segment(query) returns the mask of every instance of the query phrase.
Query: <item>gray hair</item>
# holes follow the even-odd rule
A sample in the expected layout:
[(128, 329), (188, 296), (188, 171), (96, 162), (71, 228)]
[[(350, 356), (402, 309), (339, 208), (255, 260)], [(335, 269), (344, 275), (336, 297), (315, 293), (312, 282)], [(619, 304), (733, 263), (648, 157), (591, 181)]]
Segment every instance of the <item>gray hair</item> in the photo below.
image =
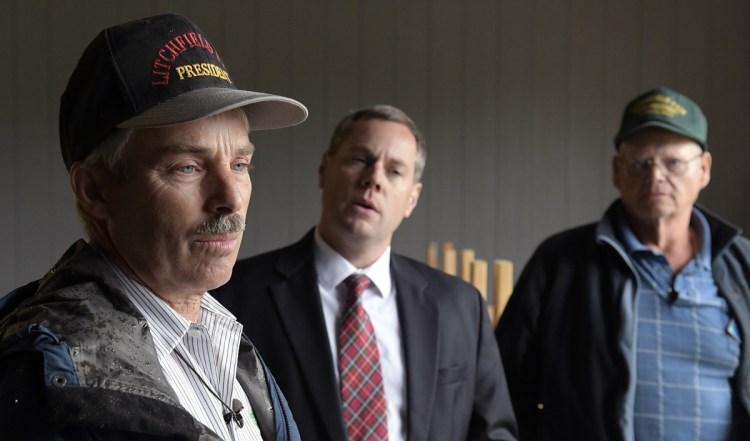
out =
[[(124, 156), (125, 150), (135, 133), (135, 129), (115, 129), (108, 137), (92, 149), (91, 153), (82, 161), (82, 167), (93, 168), (102, 167), (118, 180), (125, 180), (127, 177), (127, 173)], [(87, 212), (82, 207), (76, 197), (75, 203), (76, 211), (80, 222), (89, 238), (96, 238), (96, 220)]]
[(375, 119), (399, 123), (407, 126), (416, 139), (417, 151), (415, 162), (415, 171), (414, 182), (420, 182), (426, 162), (426, 144), (423, 136), (414, 122), (405, 112), (393, 106), (380, 104), (361, 109), (349, 114), (340, 121), (333, 132), (327, 152), (329, 156), (335, 155), (342, 144), (348, 136), (353, 128), (354, 124), (358, 121)]

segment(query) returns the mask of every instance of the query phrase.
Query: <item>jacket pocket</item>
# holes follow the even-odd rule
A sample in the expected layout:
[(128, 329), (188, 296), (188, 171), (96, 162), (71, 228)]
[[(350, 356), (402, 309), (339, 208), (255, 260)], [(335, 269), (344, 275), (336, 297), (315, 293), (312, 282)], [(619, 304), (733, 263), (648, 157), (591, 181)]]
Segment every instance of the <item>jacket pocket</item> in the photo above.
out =
[(438, 372), (437, 385), (441, 386), (461, 382), (466, 379), (466, 366), (452, 366), (454, 367), (441, 368)]

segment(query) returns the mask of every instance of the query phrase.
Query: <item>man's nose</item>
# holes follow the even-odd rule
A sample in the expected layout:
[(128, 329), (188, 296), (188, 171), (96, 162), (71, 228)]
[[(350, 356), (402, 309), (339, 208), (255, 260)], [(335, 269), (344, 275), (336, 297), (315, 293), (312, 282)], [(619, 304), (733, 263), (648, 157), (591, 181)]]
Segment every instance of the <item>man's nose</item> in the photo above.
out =
[(361, 182), (361, 185), (367, 188), (369, 187), (373, 187), (377, 190), (380, 190), (382, 188), (382, 184), (385, 178), (385, 171), (383, 165), (378, 162), (375, 162), (364, 170)]
[(208, 185), (208, 210), (213, 213), (220, 214), (229, 214), (234, 213), (240, 210), (243, 204), (244, 193), (250, 194), (251, 189), (250, 178), (232, 170), (221, 170), (214, 173), (209, 180)]
[(646, 174), (650, 178), (654, 180), (664, 179), (669, 174), (667, 169), (665, 165), (660, 161), (656, 160), (651, 163), (651, 165)]

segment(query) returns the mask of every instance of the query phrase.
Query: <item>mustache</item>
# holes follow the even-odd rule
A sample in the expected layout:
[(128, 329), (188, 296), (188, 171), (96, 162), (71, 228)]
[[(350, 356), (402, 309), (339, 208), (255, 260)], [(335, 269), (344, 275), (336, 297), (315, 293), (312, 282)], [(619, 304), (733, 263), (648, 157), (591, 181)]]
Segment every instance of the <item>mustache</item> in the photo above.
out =
[(240, 232), (244, 231), (246, 226), (244, 218), (240, 215), (236, 213), (229, 215), (218, 215), (207, 220), (198, 227), (196, 231), (199, 234), (222, 234)]

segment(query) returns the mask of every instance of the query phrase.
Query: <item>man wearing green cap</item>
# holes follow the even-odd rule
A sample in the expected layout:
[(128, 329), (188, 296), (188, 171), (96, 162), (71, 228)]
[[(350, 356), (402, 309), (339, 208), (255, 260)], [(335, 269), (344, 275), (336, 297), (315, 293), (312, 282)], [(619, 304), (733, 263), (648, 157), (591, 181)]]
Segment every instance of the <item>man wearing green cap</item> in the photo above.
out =
[(612, 162), (614, 184), (621, 194), (598, 222), (559, 233), (543, 242), (528, 262), (496, 330), (520, 431), (523, 440), (749, 440), (750, 372), (750, 242), (733, 226), (695, 204), (700, 191), (709, 184), (712, 158), (707, 149), (707, 121), (702, 111), (691, 99), (664, 87), (643, 93), (627, 105), (615, 141), (616, 153)]

